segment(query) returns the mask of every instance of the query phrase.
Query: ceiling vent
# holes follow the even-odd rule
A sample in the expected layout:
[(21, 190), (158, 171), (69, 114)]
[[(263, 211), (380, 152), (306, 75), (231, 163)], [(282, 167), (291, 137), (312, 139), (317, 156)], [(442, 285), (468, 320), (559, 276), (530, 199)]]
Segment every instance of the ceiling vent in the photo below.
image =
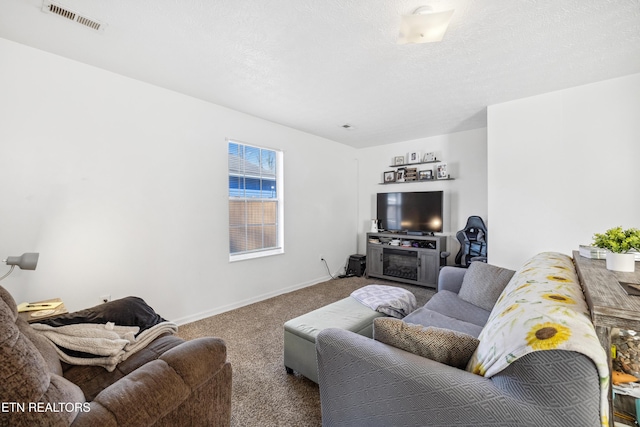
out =
[(72, 21), (91, 29), (99, 32), (103, 32), (106, 24), (96, 20), (81, 15), (76, 12), (48, 0), (43, 0), (42, 11), (46, 13), (54, 14)]

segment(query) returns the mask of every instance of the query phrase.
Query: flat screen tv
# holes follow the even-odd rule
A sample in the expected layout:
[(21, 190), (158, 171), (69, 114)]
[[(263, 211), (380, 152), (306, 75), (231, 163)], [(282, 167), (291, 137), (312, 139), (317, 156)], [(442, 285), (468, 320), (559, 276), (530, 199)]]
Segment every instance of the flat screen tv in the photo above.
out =
[(377, 218), (380, 222), (379, 227), (389, 231), (403, 231), (411, 233), (431, 233), (443, 231), (443, 191), (432, 191), (428, 192), (411, 192), (377, 193)]

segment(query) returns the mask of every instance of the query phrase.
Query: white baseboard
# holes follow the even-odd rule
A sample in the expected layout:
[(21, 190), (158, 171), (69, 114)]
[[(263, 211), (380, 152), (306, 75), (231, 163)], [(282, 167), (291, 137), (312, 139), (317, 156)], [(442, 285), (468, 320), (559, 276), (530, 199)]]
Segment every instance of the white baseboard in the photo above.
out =
[(313, 280), (275, 291), (260, 295), (224, 306), (218, 307), (198, 313), (173, 320), (177, 325), (182, 325), (206, 318), (215, 315), (219, 314), (261, 301), (280, 295), (317, 284), (331, 279), (331, 277), (327, 275)]

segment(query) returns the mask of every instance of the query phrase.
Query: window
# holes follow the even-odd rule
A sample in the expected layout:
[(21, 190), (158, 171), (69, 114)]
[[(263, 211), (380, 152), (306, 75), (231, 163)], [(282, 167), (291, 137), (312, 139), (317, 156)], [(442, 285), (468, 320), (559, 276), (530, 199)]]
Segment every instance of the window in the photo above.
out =
[(283, 253), (283, 223), (282, 180), (281, 176), (282, 166), (282, 152), (248, 145), (228, 140), (229, 192), (229, 225), (230, 259), (232, 261), (269, 255)]

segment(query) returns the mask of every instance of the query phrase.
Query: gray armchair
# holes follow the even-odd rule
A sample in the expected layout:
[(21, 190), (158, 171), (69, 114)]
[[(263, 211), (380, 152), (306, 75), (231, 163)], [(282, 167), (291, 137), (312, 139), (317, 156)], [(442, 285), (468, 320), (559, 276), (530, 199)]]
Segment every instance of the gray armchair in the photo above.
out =
[(126, 426), (135, 427), (188, 425), (193, 426), (229, 426), (231, 416), (231, 364), (227, 361), (226, 344), (220, 338), (206, 337), (186, 342), (174, 335), (162, 335), (109, 371), (100, 366), (73, 366), (62, 363), (52, 343), (40, 335), (23, 319), (18, 316), (15, 301), (5, 289), (0, 288), (0, 402), (14, 402), (9, 410), (0, 412), (0, 426)]

